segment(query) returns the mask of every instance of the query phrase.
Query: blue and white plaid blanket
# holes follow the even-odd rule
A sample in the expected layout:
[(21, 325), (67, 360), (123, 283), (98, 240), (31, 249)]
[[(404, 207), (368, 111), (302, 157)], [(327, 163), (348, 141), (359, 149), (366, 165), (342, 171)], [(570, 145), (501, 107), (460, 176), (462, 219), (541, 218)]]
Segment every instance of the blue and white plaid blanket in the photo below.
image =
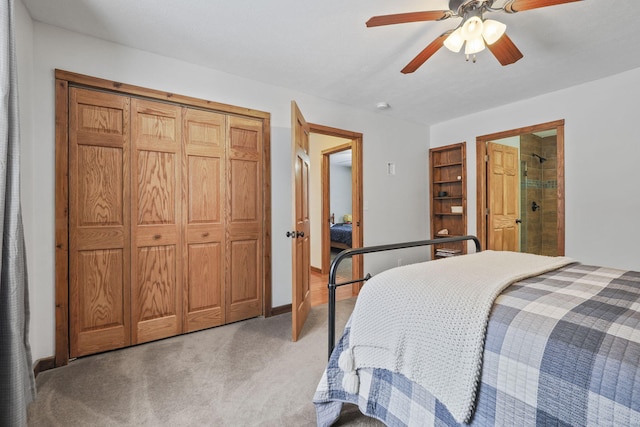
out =
[[(575, 264), (518, 282), (507, 288), (496, 300), (490, 316), (484, 348), (482, 375), (476, 406), (471, 425), (485, 426), (568, 425), (585, 426), (640, 425), (640, 273)], [(390, 426), (458, 425), (446, 408), (426, 390), (401, 375), (379, 369), (359, 369), (360, 386), (358, 395), (347, 394), (342, 387), (343, 372), (338, 366), (338, 357), (348, 341), (349, 323), (333, 353), (314, 396), (319, 426), (329, 426), (338, 419), (343, 402), (356, 404), (364, 414), (378, 419)]]

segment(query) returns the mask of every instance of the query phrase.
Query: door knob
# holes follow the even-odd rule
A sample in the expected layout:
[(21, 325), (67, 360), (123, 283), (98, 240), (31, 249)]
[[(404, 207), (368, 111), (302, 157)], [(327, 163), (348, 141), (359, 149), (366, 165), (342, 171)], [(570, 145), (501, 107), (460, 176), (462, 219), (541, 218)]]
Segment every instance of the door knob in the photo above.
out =
[(297, 232), (296, 235), (296, 237), (304, 237), (305, 234), (302, 230), (301, 232)]
[(518, 224), (521, 224), (522, 222), (522, 220), (521, 219), (517, 219), (514, 221)]
[(286, 233), (286, 237), (295, 238), (296, 236), (296, 232), (294, 231), (287, 231)]

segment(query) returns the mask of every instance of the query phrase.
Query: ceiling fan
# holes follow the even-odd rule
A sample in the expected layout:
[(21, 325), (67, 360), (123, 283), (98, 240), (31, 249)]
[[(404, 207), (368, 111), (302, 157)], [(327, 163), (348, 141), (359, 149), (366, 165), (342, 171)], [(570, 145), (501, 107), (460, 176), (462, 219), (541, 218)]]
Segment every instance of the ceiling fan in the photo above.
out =
[(524, 56), (505, 32), (506, 26), (500, 22), (483, 18), (483, 13), (501, 11), (512, 13), (583, 0), (506, 0), (503, 6), (494, 8), (494, 0), (449, 0), (449, 10), (438, 10), (375, 16), (367, 21), (366, 26), (371, 27), (405, 23), (428, 21), (438, 21), (456, 17), (463, 18), (458, 27), (449, 30), (439, 36), (400, 71), (405, 74), (414, 72), (444, 45), (452, 51), (457, 52), (465, 45), (465, 54), (475, 62), (475, 54), (487, 47), (500, 63), (505, 66), (516, 62)]

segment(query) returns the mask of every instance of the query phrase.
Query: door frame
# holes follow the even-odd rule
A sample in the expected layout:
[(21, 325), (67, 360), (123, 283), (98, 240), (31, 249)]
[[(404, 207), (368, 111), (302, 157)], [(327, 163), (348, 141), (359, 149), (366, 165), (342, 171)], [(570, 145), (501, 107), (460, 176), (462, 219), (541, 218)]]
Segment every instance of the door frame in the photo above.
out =
[(56, 69), (55, 74), (55, 252), (55, 346), (54, 367), (68, 365), (69, 359), (69, 179), (68, 173), (69, 163), (69, 134), (68, 130), (69, 116), (69, 87), (82, 87), (90, 89), (106, 91), (123, 95), (166, 102), (174, 104), (258, 119), (262, 121), (263, 129), (263, 164), (262, 168), (263, 182), (262, 194), (263, 198), (262, 212), (263, 216), (262, 243), (263, 257), (262, 278), (263, 316), (268, 317), (273, 315), (272, 310), (271, 195), (271, 138), (270, 113), (147, 88)]
[(476, 211), (477, 219), (476, 234), (483, 248), (487, 249), (487, 210), (488, 206), (487, 193), (487, 142), (505, 138), (538, 132), (552, 129), (556, 129), (557, 147), (556, 153), (557, 157), (556, 173), (557, 185), (557, 256), (565, 256), (565, 195), (564, 123), (564, 119), (539, 124), (505, 131), (476, 137)]
[[(331, 197), (330, 164), (330, 155), (348, 150), (352, 150), (352, 141), (338, 145), (322, 151), (321, 190), (321, 211), (322, 223), (321, 234), (322, 238), (321, 243), (321, 255), (322, 253), (321, 270), (321, 274), (328, 274), (330, 265), (331, 254), (330, 239), (330, 226), (326, 226), (330, 215), (331, 206), (330, 201)], [(352, 202), (353, 204), (353, 188), (350, 188)], [(352, 178), (351, 187), (353, 187), (353, 176)]]
[[(345, 144), (334, 147), (324, 152), (336, 152), (345, 150), (345, 146), (350, 145), (352, 152), (352, 223), (356, 226), (352, 228), (352, 248), (359, 248), (363, 246), (364, 223), (363, 218), (363, 137), (362, 133), (339, 129), (312, 123), (308, 123), (310, 132), (318, 134), (346, 139), (351, 141)], [(328, 269), (330, 257), (329, 253), (326, 249), (330, 243), (329, 228), (322, 226), (322, 266), (323, 274)], [(358, 278), (363, 276), (364, 267), (362, 255), (358, 255), (352, 258), (352, 277)], [(329, 218), (329, 213), (328, 192), (325, 192), (325, 185), (323, 178), (322, 203), (321, 211), (324, 218)], [(357, 295), (362, 285), (353, 286), (353, 295)]]

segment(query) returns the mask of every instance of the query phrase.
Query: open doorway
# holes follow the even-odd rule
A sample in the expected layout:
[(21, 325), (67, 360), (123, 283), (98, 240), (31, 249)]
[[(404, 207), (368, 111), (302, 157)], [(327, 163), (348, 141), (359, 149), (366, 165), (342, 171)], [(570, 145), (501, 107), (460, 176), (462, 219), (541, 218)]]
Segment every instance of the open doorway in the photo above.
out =
[[(311, 306), (323, 304), (329, 300), (327, 287), (329, 267), (334, 256), (344, 249), (362, 246), (362, 202), (361, 135), (317, 125), (310, 124), (309, 146), (311, 167), (310, 178), (310, 194), (311, 254)], [(338, 270), (339, 282), (361, 277), (363, 268), (361, 256), (341, 262)], [(350, 286), (343, 286), (338, 289), (337, 298), (342, 299), (357, 295), (359, 288), (358, 284)]]
[(477, 211), (478, 237), (485, 249), (517, 251), (551, 256), (564, 255), (565, 226), (564, 219), (564, 120), (552, 122), (479, 137), (476, 144), (477, 154)]
[[(322, 218), (329, 218), (329, 220), (322, 223), (322, 239), (321, 244), (322, 258), (322, 274), (328, 274), (330, 265), (337, 254), (344, 250), (353, 247), (352, 237), (353, 231), (352, 198), (353, 194), (352, 183), (352, 155), (351, 142), (322, 151), (321, 185), (322, 189)], [(346, 258), (338, 267), (337, 274), (339, 282), (353, 279), (351, 258)]]

